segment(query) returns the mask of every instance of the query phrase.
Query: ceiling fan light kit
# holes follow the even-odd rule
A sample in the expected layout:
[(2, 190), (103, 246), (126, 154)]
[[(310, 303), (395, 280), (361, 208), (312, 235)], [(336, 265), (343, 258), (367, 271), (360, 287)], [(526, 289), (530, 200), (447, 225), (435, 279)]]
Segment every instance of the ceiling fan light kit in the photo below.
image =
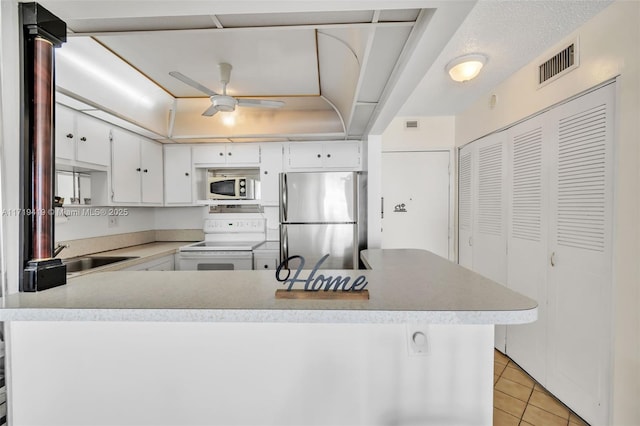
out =
[(451, 79), (457, 82), (465, 82), (477, 77), (483, 67), (487, 61), (487, 56), (480, 54), (469, 54), (454, 59), (447, 64), (446, 69)]
[(219, 63), (218, 67), (220, 75), (220, 81), (222, 85), (222, 94), (217, 93), (205, 86), (177, 71), (172, 71), (168, 73), (173, 77), (209, 96), (212, 105), (201, 114), (204, 116), (209, 117), (214, 115), (218, 112), (231, 112), (235, 111), (236, 106), (246, 107), (267, 108), (279, 108), (283, 106), (284, 102), (280, 101), (257, 99), (238, 99), (231, 96), (227, 95), (227, 84), (229, 83), (232, 66), (227, 63)]

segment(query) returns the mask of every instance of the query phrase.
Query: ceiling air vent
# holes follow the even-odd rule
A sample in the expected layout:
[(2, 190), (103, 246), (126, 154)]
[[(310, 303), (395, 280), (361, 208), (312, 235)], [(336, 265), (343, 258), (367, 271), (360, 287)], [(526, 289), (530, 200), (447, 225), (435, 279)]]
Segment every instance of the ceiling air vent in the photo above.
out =
[(547, 84), (565, 74), (578, 66), (578, 45), (577, 40), (575, 40), (565, 48), (546, 61), (539, 65), (539, 74), (538, 83), (539, 87)]
[(418, 127), (418, 121), (416, 120), (407, 120), (409, 121), (405, 121), (405, 129), (417, 129)]

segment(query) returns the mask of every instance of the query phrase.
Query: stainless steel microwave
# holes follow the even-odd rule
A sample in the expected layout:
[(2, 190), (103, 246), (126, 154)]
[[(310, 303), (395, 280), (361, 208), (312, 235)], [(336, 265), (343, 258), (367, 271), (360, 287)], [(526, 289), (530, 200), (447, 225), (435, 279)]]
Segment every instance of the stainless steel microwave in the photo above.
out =
[(255, 183), (254, 179), (246, 177), (226, 176), (211, 176), (208, 178), (207, 191), (208, 199), (222, 200), (229, 199), (250, 200), (255, 198)]

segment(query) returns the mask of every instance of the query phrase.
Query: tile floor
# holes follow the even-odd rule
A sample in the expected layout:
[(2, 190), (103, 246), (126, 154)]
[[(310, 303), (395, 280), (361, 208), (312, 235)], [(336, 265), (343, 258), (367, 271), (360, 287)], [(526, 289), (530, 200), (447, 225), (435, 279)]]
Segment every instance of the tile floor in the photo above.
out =
[(542, 387), (507, 356), (496, 350), (494, 357), (494, 426), (589, 426), (584, 421)]

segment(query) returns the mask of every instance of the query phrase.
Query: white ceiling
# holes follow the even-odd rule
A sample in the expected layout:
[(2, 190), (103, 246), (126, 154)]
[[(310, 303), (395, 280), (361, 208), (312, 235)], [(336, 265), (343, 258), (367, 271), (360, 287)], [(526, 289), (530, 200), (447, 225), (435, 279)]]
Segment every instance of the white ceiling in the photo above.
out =
[[(399, 115), (410, 116), (453, 115), (462, 111), (481, 96), (485, 95), (510, 75), (534, 59), (555, 43), (566, 36), (611, 3), (611, 0), (580, 0), (514, 1), (480, 0), (473, 9), (400, 110)], [(453, 59), (468, 53), (481, 53), (490, 58), (478, 78), (465, 83), (454, 83), (445, 72), (446, 64)]]
[[(169, 76), (168, 71), (179, 71), (217, 92), (221, 91), (217, 66), (218, 62), (229, 62), (233, 65), (228, 91), (234, 96), (273, 97), (287, 101), (288, 116), (305, 117), (301, 122), (313, 122), (312, 111), (322, 111), (308, 138), (316, 138), (323, 133), (321, 123), (327, 123), (326, 134), (358, 137), (367, 132), (381, 133), (394, 116), (452, 115), (462, 110), (518, 69), (608, 5), (610, 1), (593, 0), (567, 1), (482, 0), (478, 1), (380, 0), (341, 1), (336, 0), (274, 1), (245, 0), (119, 1), (96, 0), (81, 2), (70, 0), (40, 0), (41, 4), (65, 21), (74, 33), (92, 37), (186, 105), (195, 98), (184, 110), (196, 115), (207, 101), (200, 92)], [(456, 84), (449, 80), (444, 70), (446, 63), (457, 56), (478, 51), (490, 58), (478, 79), (464, 84)], [(210, 138), (225, 137), (230, 129), (216, 130), (216, 125), (207, 125)], [(285, 137), (287, 130), (263, 127), (261, 137), (272, 133)], [(249, 128), (251, 120), (246, 120), (249, 127), (235, 133), (248, 137), (257, 135)], [(183, 122), (207, 123), (199, 117), (183, 117)], [(292, 139), (304, 139), (305, 133), (298, 128)], [(328, 120), (327, 109), (335, 111), (336, 119)], [(336, 134), (336, 124), (342, 122), (342, 128)], [(205, 127), (193, 133), (201, 137)]]

